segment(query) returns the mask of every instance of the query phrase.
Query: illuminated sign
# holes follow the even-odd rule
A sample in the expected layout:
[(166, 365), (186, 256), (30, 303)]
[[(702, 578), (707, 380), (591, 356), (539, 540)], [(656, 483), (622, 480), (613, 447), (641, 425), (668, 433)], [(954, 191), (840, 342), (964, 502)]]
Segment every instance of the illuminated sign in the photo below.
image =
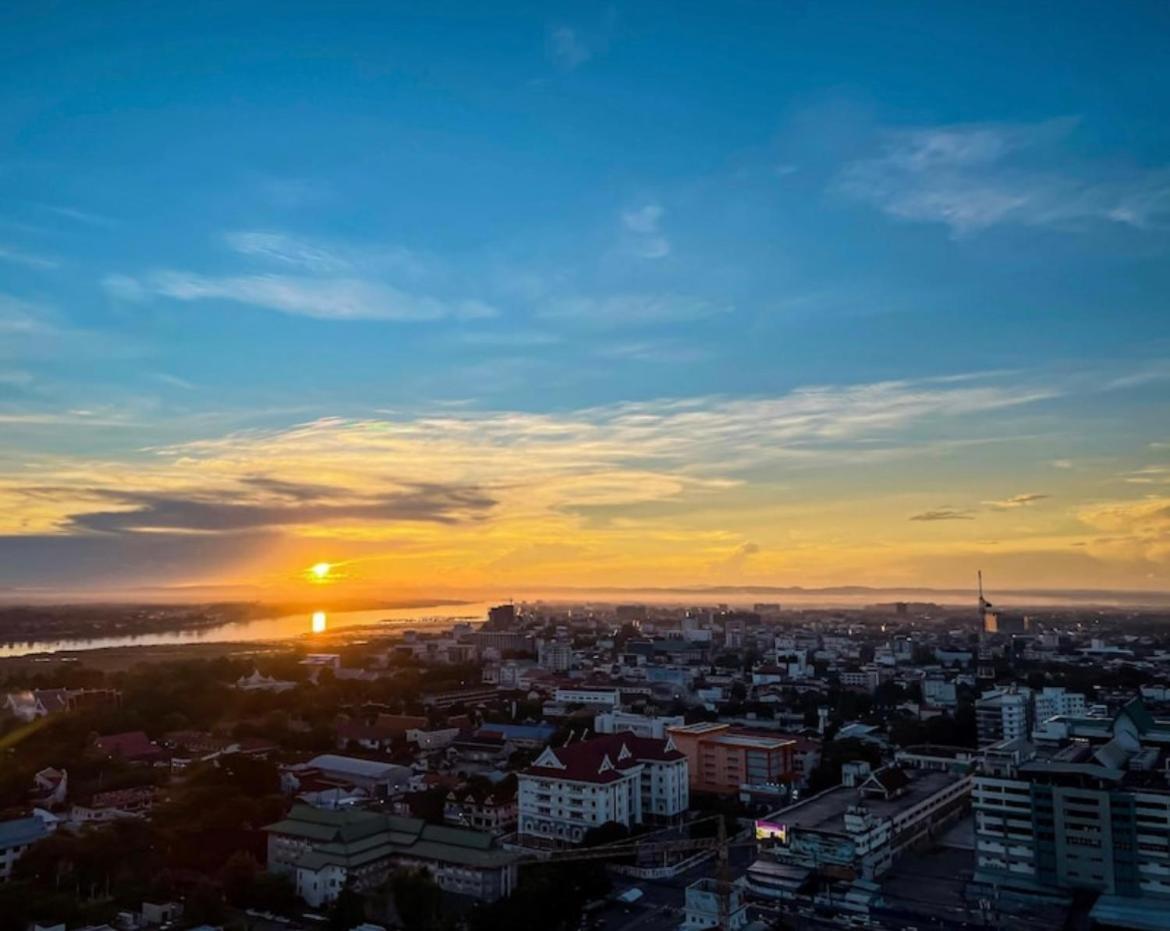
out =
[(783, 824), (762, 820), (755, 821), (755, 838), (760, 841), (770, 841), (774, 843), (787, 844), (787, 826)]

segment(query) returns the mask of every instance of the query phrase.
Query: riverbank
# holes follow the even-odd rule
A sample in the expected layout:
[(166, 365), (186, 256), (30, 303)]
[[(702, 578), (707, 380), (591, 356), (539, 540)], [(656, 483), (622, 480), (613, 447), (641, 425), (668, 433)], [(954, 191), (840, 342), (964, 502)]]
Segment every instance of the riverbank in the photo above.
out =
[(283, 638), (262, 641), (236, 640), (205, 642), (129, 645), (4, 656), (0, 656), (0, 673), (41, 673), (68, 668), (84, 667), (109, 672), (126, 670), (136, 665), (226, 657), (260, 656), (297, 649), (315, 652), (335, 651), (350, 642), (380, 640), (391, 641), (401, 639), (406, 630), (416, 627), (435, 634), (455, 622), (445, 619), (415, 619), (414, 623), (361, 624)]

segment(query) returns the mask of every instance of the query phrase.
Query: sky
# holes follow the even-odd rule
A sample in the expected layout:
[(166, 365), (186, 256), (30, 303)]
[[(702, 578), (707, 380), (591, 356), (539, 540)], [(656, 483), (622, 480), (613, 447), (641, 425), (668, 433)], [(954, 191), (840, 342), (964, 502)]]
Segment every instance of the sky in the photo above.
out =
[(977, 568), (998, 588), (1170, 590), (1170, 7), (1162, 3), (803, 3), (138, 3), (13, 1), (0, 6), (0, 595), (161, 590), (185, 597), (216, 590), (305, 598), (324, 583), (335, 596), (723, 585), (972, 586)]

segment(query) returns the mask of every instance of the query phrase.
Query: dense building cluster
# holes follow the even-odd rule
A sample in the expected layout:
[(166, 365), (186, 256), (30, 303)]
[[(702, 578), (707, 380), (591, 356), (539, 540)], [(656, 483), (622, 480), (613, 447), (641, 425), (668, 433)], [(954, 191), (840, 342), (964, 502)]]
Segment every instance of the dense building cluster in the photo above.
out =
[[(223, 663), (164, 709), (169, 681), (140, 670), (79, 680), (78, 669), (8, 673), (3, 705), (14, 773), (27, 764), (27, 782), (7, 786), (0, 829), (0, 881), (38, 895), (50, 870), (75, 869), (54, 846), (95, 842), (135, 824), (168, 862), (166, 896), (140, 886), (136, 903), (78, 888), (76, 896), (99, 912), (105, 901), (126, 929), (195, 921), (199, 895), (218, 902), (224, 920), (262, 910), (294, 926), (354, 909), (377, 925), (409, 924), (392, 903), (408, 883), (428, 883), (445, 902), (444, 919), (458, 927), (533, 894), (524, 876), (563, 865), (603, 863), (610, 891), (576, 904), (598, 928), (613, 909), (662, 928), (939, 925), (1056, 929), (1073, 919), (1119, 928), (1155, 927), (1170, 908), (1170, 646), (1155, 615), (1039, 610), (1026, 617), (1006, 615), (981, 599), (976, 611), (906, 603), (847, 610), (619, 605), (500, 605), (483, 622), (335, 641), (334, 652), (279, 649)], [(32, 919), (76, 927), (47, 893)], [(231, 855), (259, 877), (239, 893), (223, 863)], [(217, 793), (240, 793), (224, 823), (208, 827)], [(197, 715), (184, 705), (200, 688), (217, 696)], [(173, 837), (192, 839), (196, 847), (177, 855)], [(181, 680), (196, 667), (174, 667)]]

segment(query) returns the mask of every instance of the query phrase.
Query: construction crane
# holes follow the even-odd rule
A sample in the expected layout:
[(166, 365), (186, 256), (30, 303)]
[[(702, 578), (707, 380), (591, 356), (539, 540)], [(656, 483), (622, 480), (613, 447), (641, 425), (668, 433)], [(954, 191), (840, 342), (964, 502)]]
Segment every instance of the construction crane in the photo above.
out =
[(537, 864), (608, 860), (624, 856), (642, 854), (666, 854), (714, 850), (717, 856), (716, 891), (719, 904), (719, 931), (730, 931), (730, 900), (732, 885), (730, 877), (729, 850), (733, 847), (757, 847), (755, 838), (735, 841), (728, 838), (724, 818), (719, 814), (698, 819), (688, 823), (689, 827), (713, 821), (717, 824), (716, 837), (711, 837), (649, 842), (629, 838), (586, 849), (554, 851), (521, 861), (520, 866)]

